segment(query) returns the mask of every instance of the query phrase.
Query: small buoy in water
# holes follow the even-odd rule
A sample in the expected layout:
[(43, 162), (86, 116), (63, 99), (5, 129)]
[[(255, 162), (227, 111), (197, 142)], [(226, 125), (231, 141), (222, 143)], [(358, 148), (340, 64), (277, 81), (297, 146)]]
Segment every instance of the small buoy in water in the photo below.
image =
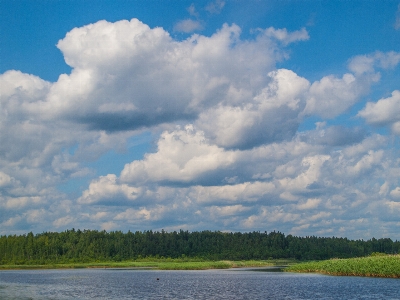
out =
[(159, 280), (159, 278), (155, 279), (158, 280)]

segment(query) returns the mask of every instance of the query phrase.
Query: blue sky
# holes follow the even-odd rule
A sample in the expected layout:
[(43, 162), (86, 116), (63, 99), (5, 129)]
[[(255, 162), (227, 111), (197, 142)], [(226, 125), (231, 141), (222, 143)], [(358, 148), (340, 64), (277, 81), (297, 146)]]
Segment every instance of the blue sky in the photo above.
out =
[(61, 231), (69, 228), (119, 230), (164, 230), (279, 231), (296, 235), (339, 236), (354, 238), (389, 237), (399, 240), (400, 212), (400, 143), (400, 2), (393, 1), (31, 1), (0, 0), (0, 234), (51, 231)]

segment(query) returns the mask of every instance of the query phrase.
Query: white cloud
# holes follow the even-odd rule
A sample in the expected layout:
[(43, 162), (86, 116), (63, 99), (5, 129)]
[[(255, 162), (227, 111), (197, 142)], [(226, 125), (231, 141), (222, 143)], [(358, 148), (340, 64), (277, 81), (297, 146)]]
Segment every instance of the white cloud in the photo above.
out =
[(205, 8), (205, 10), (212, 14), (220, 14), (222, 10), (225, 5), (225, 1), (221, 0), (216, 0), (212, 2), (209, 2)]
[(298, 204), (296, 207), (297, 209), (302, 210), (314, 209), (318, 207), (321, 202), (321, 199), (315, 198), (313, 199), (307, 199), (307, 201), (303, 203)]
[(28, 196), (24, 196), (20, 197), (8, 197), (4, 199), (6, 201), (2, 201), (0, 202), (0, 206), (3, 206), (4, 209), (9, 209), (16, 210), (28, 207), (36, 206), (45, 202), (43, 198), (38, 196), (26, 197)]
[(112, 205), (118, 205), (127, 201), (135, 201), (139, 197), (141, 193), (141, 189), (137, 188), (131, 187), (125, 184), (118, 184), (116, 176), (112, 174), (108, 174), (107, 176), (102, 176), (97, 180), (91, 182), (88, 190), (86, 190), (78, 200), (78, 203), (85, 204), (104, 203), (108, 203)]
[(246, 182), (238, 184), (233, 185), (211, 186), (194, 186), (189, 190), (188, 197), (194, 201), (201, 204), (224, 203), (226, 204), (231, 203), (237, 203), (256, 202), (265, 197), (269, 195), (274, 195), (276, 186), (272, 183), (255, 181), (257, 182)]
[(391, 69), (398, 65), (400, 61), (400, 53), (392, 51), (384, 53), (379, 51), (372, 54), (355, 56), (351, 59), (349, 63), (349, 70), (353, 72), (357, 75), (361, 75), (367, 73), (371, 73), (375, 72), (375, 68)]
[(196, 20), (188, 19), (184, 19), (186, 20), (182, 20), (175, 24), (174, 29), (174, 31), (183, 32), (188, 33), (201, 30), (203, 29), (203, 27), (200, 21)]
[(360, 127), (356, 127), (332, 126), (325, 128), (326, 124), (325, 122), (316, 122), (316, 130), (311, 130), (307, 132), (303, 132), (299, 137), (303, 141), (315, 144), (331, 146), (342, 146), (356, 144), (360, 142), (365, 139), (366, 135), (366, 130)]
[(22, 217), (18, 215), (19, 216), (12, 217), (10, 218), (6, 221), (2, 223), (2, 226), (10, 227), (14, 226), (23, 219), (22, 218)]
[(367, 154), (362, 157), (354, 166), (350, 166), (347, 168), (347, 172), (351, 174), (359, 174), (360, 172), (364, 172), (369, 170), (375, 166), (380, 165), (383, 157), (384, 152), (381, 150), (375, 152), (375, 151), (370, 150)]
[(207, 173), (220, 169), (228, 168), (233, 162), (236, 154), (232, 151), (228, 152), (224, 151), (223, 149), (209, 143), (201, 131), (196, 131), (192, 125), (187, 125), (184, 130), (180, 129), (170, 132), (164, 132), (161, 136), (158, 142), (158, 152), (151, 154), (147, 154), (144, 160), (140, 161), (135, 161), (126, 165), (121, 173), (121, 179), (125, 182), (171, 181), (188, 182), (197, 179), (202, 176), (207, 176)]
[(248, 211), (250, 208), (242, 206), (243, 205), (235, 205), (231, 206), (225, 206), (221, 207), (217, 206), (213, 206), (209, 208), (210, 213), (214, 215), (214, 216), (218, 218), (221, 217), (235, 215)]
[(388, 194), (389, 190), (389, 186), (388, 182), (385, 181), (380, 188), (379, 193), (379, 195), (384, 196), (386, 196)]
[(110, 231), (115, 229), (119, 227), (118, 226), (115, 222), (109, 221), (110, 222), (105, 222), (101, 224), (101, 230), (103, 230)]
[(343, 75), (341, 79), (332, 75), (326, 76), (320, 80), (313, 83), (310, 88), (309, 97), (307, 100), (307, 105), (304, 112), (306, 116), (316, 114), (324, 118), (333, 118), (345, 112), (356, 103), (360, 100), (361, 96), (366, 95), (369, 91), (372, 84), (377, 83), (380, 79), (380, 74), (376, 72), (376, 68), (387, 69), (393, 68), (399, 64), (400, 60), (400, 53), (393, 51), (384, 53), (378, 51), (372, 54), (356, 56), (349, 60), (348, 69), (355, 74), (348, 73)]
[(36, 76), (23, 73), (19, 71), (11, 70), (0, 75), (0, 82), (1, 92), (0, 97), (2, 105), (4, 105), (8, 108), (8, 112), (11, 113), (17, 111), (23, 111), (23, 109), (29, 108), (30, 103), (43, 101), (51, 85), (50, 83), (43, 80)]
[(4, 187), (7, 186), (11, 183), (12, 179), (11, 177), (3, 172), (0, 171), (0, 187)]
[(309, 95), (304, 113), (307, 115), (311, 115), (315, 114), (327, 119), (335, 117), (346, 111), (358, 101), (360, 96), (365, 94), (369, 89), (371, 83), (377, 81), (379, 77), (375, 75), (367, 76), (369, 77), (358, 78), (351, 74), (347, 73), (342, 78), (338, 78), (331, 75), (323, 77), (322, 79), (313, 83), (310, 88)]
[[(285, 223), (298, 221), (301, 215), (297, 213), (285, 212), (284, 210), (277, 208), (272, 208), (262, 207), (259, 213), (250, 216), (246, 219), (243, 220), (243, 226), (248, 229), (253, 228), (261, 228), (268, 225), (273, 224), (277, 224), (281, 223), (282, 225)], [(269, 226), (270, 228), (273, 226)]]
[(286, 28), (282, 29), (275, 29), (274, 27), (270, 27), (265, 30), (265, 35), (269, 37), (273, 37), (281, 42), (285, 45), (287, 45), (294, 42), (307, 40), (310, 38), (306, 29), (304, 27), (300, 30), (289, 33)]
[[(73, 177), (84, 176), (90, 172), (87, 168), (83, 168), (73, 155), (68, 153), (68, 149), (80, 142), (79, 150), (83, 148), (84, 143), (90, 141), (93, 147), (94, 141), (93, 137), (100, 134), (87, 131), (78, 124), (67, 123), (60, 120), (55, 121), (50, 119), (44, 107), (53, 85), (35, 76), (22, 73), (18, 71), (9, 71), (0, 75), (1, 96), (0, 125), (1, 136), (0, 149), (0, 167), (2, 171), (1, 182), (3, 188), (0, 192), (0, 196), (4, 195), (5, 206), (11, 209), (42, 205), (60, 198), (55, 186), (64, 180)], [(105, 147), (101, 146), (98, 152), (102, 153)], [(89, 154), (95, 159), (96, 153)], [(118, 144), (115, 139), (113, 147)]]
[(324, 155), (319, 155), (317, 156), (307, 157), (303, 158), (301, 164), (304, 170), (302, 173), (298, 174), (295, 178), (285, 177), (279, 181), (282, 186), (286, 192), (294, 193), (304, 191), (312, 185), (319, 182), (321, 179), (321, 170), (322, 166), (326, 161), (330, 159), (330, 156)]
[(194, 3), (192, 3), (187, 9), (187, 10), (191, 16), (193, 16), (198, 17), (199, 15), (199, 14), (196, 9)]
[(375, 61), (374, 57), (370, 56), (365, 55), (361, 56), (358, 56), (352, 59), (349, 64), (349, 69), (356, 74), (370, 73), (374, 72), (374, 65)]
[[(316, 214), (311, 216), (309, 219), (311, 221), (315, 221), (321, 219), (325, 219), (331, 216), (332, 213), (328, 212), (320, 212)], [(330, 230), (329, 232), (331, 232)]]
[(18, 71), (8, 71), (0, 75), (0, 88), (1, 92), (0, 97), (1, 108), (0, 115), (0, 129), (2, 133), (2, 141), (0, 144), (0, 153), (4, 153), (7, 159), (16, 162), (21, 160), (30, 153), (42, 152), (45, 155), (45, 148), (39, 137), (47, 136), (51, 134), (50, 130), (44, 126), (40, 118), (40, 105), (44, 100), (51, 86), (51, 84), (35, 76), (22, 73)]
[(390, 192), (390, 196), (394, 199), (399, 201), (400, 199), (400, 187), (397, 187), (391, 191)]
[[(185, 176), (178, 178), (176, 169), (170, 168), (170, 174), (163, 171), (165, 162), (183, 171), (188, 161), (197, 157), (200, 152), (207, 153), (210, 148), (209, 141), (191, 126), (187, 126), (185, 130), (177, 129), (172, 132), (165, 132), (160, 139), (157, 151), (141, 160), (126, 166), (140, 165), (145, 169), (130, 168), (138, 174), (146, 174), (146, 179), (137, 175), (127, 178), (123, 181), (115, 177), (117, 185), (140, 186), (144, 192), (124, 211), (114, 215), (113, 222), (117, 224), (126, 221), (133, 226), (140, 224), (152, 227), (152, 224), (168, 223), (173, 219), (185, 228), (195, 228), (204, 224), (218, 228), (237, 228), (241, 230), (269, 228), (278, 228), (288, 233), (327, 232), (338, 233), (350, 228), (361, 234), (371, 223), (347, 221), (355, 216), (361, 219), (379, 215), (379, 211), (373, 208), (376, 199), (381, 199), (382, 187), (375, 183), (380, 181), (387, 182), (387, 188), (394, 196), (397, 186), (393, 176), (399, 172), (395, 154), (379, 149), (387, 141), (379, 136), (368, 137), (359, 142), (342, 146), (342, 150), (338, 152), (330, 145), (308, 144), (299, 139), (256, 147), (250, 150), (236, 150), (225, 173), (222, 167), (193, 169), (194, 173), (187, 169)], [(204, 171), (217, 185), (204, 185), (196, 184)], [(154, 159), (159, 163), (160, 174), (144, 167)], [(160, 147), (160, 143), (167, 136), (169, 140), (166, 147)], [(232, 152), (217, 147), (222, 154)], [(150, 155), (164, 157), (157, 160)], [(165, 158), (165, 153), (174, 153)], [(193, 179), (188, 185), (187, 178)], [(97, 194), (105, 194), (100, 189)], [(259, 174), (254, 180), (254, 174)], [(386, 169), (382, 174), (381, 168)], [(324, 131), (330, 127), (323, 127)]]
[(76, 219), (71, 216), (66, 216), (55, 220), (52, 224), (57, 228), (62, 227), (70, 226)]
[[(399, 65), (400, 55), (396, 52), (380, 52), (354, 57), (349, 61), (349, 73), (340, 76), (328, 75), (312, 83), (288, 69), (276, 69), (276, 63), (289, 57), (283, 46), (310, 38), (305, 29), (292, 32), (282, 29), (268, 28), (260, 31), (250, 40), (243, 39), (239, 26), (226, 24), (211, 36), (195, 34), (185, 40), (174, 40), (163, 28), (151, 28), (136, 19), (112, 23), (103, 21), (71, 30), (57, 45), (72, 68), (71, 74), (62, 74), (55, 83), (47, 82), (33, 75), (10, 71), (0, 75), (1, 104), (0, 119), (0, 209), (0, 235), (12, 230), (18, 232), (32, 228), (41, 231), (55, 227), (60, 230), (71, 226), (112, 230), (116, 229), (173, 228), (230, 230), (280, 230), (286, 233), (316, 234), (349, 232), (359, 238), (370, 237), (376, 228), (385, 227), (385, 232), (397, 234), (389, 225), (380, 221), (384, 212), (393, 218), (398, 211), (400, 162), (389, 138), (354, 127), (332, 126), (330, 121), (318, 120), (317, 129), (297, 131), (306, 116), (333, 118), (341, 114), (357, 103), (379, 77), (376, 69), (389, 69)], [(132, 137), (141, 133), (151, 129), (154, 139), (154, 148), (142, 158), (127, 163), (120, 173), (94, 177), (95, 171), (88, 166), (109, 150), (123, 152)], [(395, 90), (392, 96), (367, 105), (359, 114), (371, 125), (390, 125), (394, 133), (400, 133), (400, 92)], [(60, 193), (61, 185), (82, 178), (81, 196)], [(193, 4), (189, 9), (190, 15), (197, 16)], [(221, 1), (213, 4), (222, 9)]]
[(400, 135), (400, 121), (393, 123), (391, 127), (392, 132), (397, 135)]
[(292, 138), (296, 131), (300, 121), (299, 115), (305, 106), (304, 95), (309, 86), (308, 81), (289, 70), (282, 69), (268, 73), (270, 84), (244, 105), (239, 106), (221, 105), (203, 112), (200, 116), (197, 125), (218, 145), (228, 148), (249, 148), (263, 144)]
[(150, 209), (145, 208), (135, 209), (128, 208), (127, 210), (115, 216), (114, 220), (117, 221), (121, 220), (125, 220), (128, 222), (152, 221), (156, 221), (161, 219), (161, 218), (169, 209), (168, 209), (164, 206), (159, 205), (155, 207)]
[(392, 92), (391, 97), (379, 99), (376, 103), (370, 102), (367, 103), (364, 109), (359, 112), (358, 115), (366, 119), (367, 122), (371, 124), (381, 126), (388, 125), (392, 127), (392, 131), (397, 134), (400, 134), (398, 130), (398, 124), (400, 121), (400, 91), (396, 90)]
[(88, 218), (92, 221), (98, 221), (103, 220), (103, 221), (109, 218), (110, 217), (110, 213), (106, 211), (97, 211), (96, 213), (90, 214), (86, 214), (88, 213), (83, 214), (83, 216)]
[(377, 61), (378, 67), (382, 68), (383, 69), (392, 69), (396, 67), (400, 62), (400, 52), (391, 51), (386, 53), (385, 53), (378, 51), (375, 54), (375, 58)]
[[(305, 29), (291, 33), (284, 29), (282, 34), (278, 34), (276, 29), (260, 31), (255, 40), (240, 40), (241, 29), (236, 25), (224, 24), (222, 28), (210, 37), (194, 35), (184, 41), (175, 41), (161, 28), (151, 28), (136, 19), (111, 23), (104, 21), (73, 29), (56, 45), (62, 52), (66, 61), (73, 69), (70, 75), (62, 74), (57, 82), (52, 85), (46, 98), (40, 107), (43, 118), (61, 118), (88, 125), (92, 129), (103, 129), (109, 131), (136, 129), (184, 119), (194, 119), (204, 109), (226, 101), (244, 102), (248, 96), (255, 96), (255, 91), (264, 87), (269, 79), (265, 74), (274, 69), (275, 62), (288, 56), (276, 41), (281, 41), (284, 45), (299, 40), (305, 40), (308, 35)], [(181, 29), (190, 30), (199, 29), (199, 21), (185, 21)]]
[(340, 151), (340, 154), (344, 156), (347, 159), (352, 160), (356, 157), (361, 157), (359, 156), (364, 155), (369, 152), (367, 151), (373, 150), (380, 149), (381, 145), (385, 145), (388, 141), (386, 137), (376, 134), (375, 134), (363, 140), (359, 143), (352, 145), (350, 145)]

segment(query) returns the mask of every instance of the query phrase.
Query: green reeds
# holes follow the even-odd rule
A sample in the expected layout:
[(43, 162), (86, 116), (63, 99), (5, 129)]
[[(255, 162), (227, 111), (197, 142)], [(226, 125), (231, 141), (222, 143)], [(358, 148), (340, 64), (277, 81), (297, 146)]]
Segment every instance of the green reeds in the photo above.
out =
[(51, 264), (39, 265), (0, 265), (0, 270), (11, 269), (58, 269), (81, 268), (150, 268), (162, 270), (195, 270), (218, 269), (236, 268), (257, 267), (262, 267), (287, 264), (294, 262), (287, 260), (271, 260), (259, 261), (255, 260), (243, 261), (210, 261), (199, 259), (190, 259), (186, 258), (182, 259), (160, 258), (144, 258), (138, 260), (118, 262), (102, 262), (80, 263)]
[(400, 255), (376, 255), (374, 256), (346, 259), (332, 259), (323, 261), (302, 263), (290, 266), (284, 271), (295, 272), (311, 272), (343, 276), (360, 276), (377, 277), (396, 278), (400, 278)]

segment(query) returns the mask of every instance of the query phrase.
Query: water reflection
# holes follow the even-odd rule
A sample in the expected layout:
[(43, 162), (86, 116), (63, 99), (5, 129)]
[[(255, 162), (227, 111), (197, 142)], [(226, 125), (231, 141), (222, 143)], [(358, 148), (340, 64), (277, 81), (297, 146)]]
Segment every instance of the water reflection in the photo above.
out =
[(188, 271), (130, 270), (90, 269), (70, 270), (0, 271), (0, 299), (99, 299), (342, 299), (400, 299), (400, 280), (396, 279), (327, 276), (315, 274), (302, 274), (282, 272), (284, 265), (265, 268), (231, 269), (223, 270)]
[(240, 271), (255, 272), (284, 272), (284, 269), (288, 267), (289, 266), (270, 266), (266, 267), (258, 267), (240, 268), (233, 268), (228, 270), (236, 271)]
[(259, 272), (284, 272), (284, 269), (288, 267), (286, 266), (274, 266), (270, 267), (266, 267), (254, 268), (249, 268), (248, 271)]

